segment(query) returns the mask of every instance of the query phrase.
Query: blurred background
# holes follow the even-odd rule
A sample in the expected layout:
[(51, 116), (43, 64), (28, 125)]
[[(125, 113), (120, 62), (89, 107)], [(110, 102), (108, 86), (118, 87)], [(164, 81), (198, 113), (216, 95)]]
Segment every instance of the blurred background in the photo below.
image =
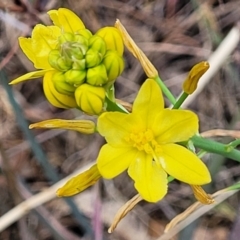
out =
[[(28, 124), (52, 118), (72, 119), (78, 117), (85, 119), (95, 119), (75, 110), (64, 110), (53, 107), (45, 99), (42, 88), (42, 79), (33, 80), (9, 87), (7, 83), (13, 79), (34, 70), (32, 63), (25, 57), (18, 45), (18, 36), (31, 36), (32, 28), (39, 23), (46, 25), (51, 24), (46, 11), (66, 7), (75, 12), (93, 33), (101, 27), (112, 26), (118, 17), (136, 42), (157, 68), (162, 79), (175, 95), (180, 94), (182, 84), (192, 66), (197, 63), (208, 59), (233, 27), (239, 29), (240, 11), (240, 0), (118, 0), (0, 0), (0, 148), (1, 152), (0, 163), (0, 217), (23, 201), (49, 187), (59, 180), (75, 171), (95, 161), (100, 148), (104, 143), (104, 139), (96, 134), (92, 135), (84, 135), (73, 131), (55, 130), (28, 130)], [(30, 211), (9, 227), (0, 232), (0, 240), (8, 240), (21, 239), (25, 240), (80, 239), (102, 239), (137, 240), (160, 239), (165, 227), (168, 222), (195, 202), (191, 189), (188, 185), (175, 181), (169, 184), (169, 192), (163, 200), (155, 204), (142, 201), (125, 218), (111, 235), (106, 232), (117, 210), (128, 200), (136, 194), (133, 184), (127, 174), (123, 174), (111, 181), (103, 180), (75, 197), (66, 199), (55, 198)], [(238, 43), (232, 53), (227, 56), (222, 56), (224, 62), (211, 80), (188, 107), (198, 114), (201, 123), (200, 132), (216, 129), (234, 130), (231, 134), (220, 138), (210, 133), (209, 136), (225, 143), (240, 137), (240, 46)], [(236, 193), (192, 223), (171, 239), (188, 240), (210, 240), (240, 239), (239, 198), (240, 194)], [(210, 169), (213, 181), (205, 188), (211, 194), (235, 183), (240, 180), (240, 165), (236, 162), (217, 155), (208, 154), (203, 158)], [(132, 104), (138, 90), (146, 77), (138, 61), (126, 50), (125, 55), (125, 70), (115, 83), (117, 97)], [(166, 107), (170, 105), (167, 99)]]

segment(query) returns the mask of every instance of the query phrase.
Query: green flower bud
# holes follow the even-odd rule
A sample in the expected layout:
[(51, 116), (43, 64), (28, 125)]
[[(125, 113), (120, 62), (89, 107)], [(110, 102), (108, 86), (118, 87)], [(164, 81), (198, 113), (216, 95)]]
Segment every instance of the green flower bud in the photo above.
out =
[(61, 56), (60, 52), (57, 50), (51, 50), (48, 57), (49, 64), (54, 68), (60, 71), (66, 71), (71, 68), (71, 61), (66, 61), (66, 59), (65, 58)]
[(71, 84), (76, 87), (77, 87), (82, 84), (85, 80), (86, 75), (86, 71), (82, 71), (76, 70), (70, 69), (72, 70), (69, 70), (64, 74), (65, 80), (67, 83)]
[(73, 86), (69, 84), (65, 81), (65, 77), (63, 72), (57, 72), (53, 74), (52, 79), (55, 89), (60, 93), (67, 95), (73, 96), (74, 92), (76, 88)]
[(93, 49), (93, 50), (97, 51), (104, 56), (106, 52), (106, 44), (104, 40), (101, 37), (94, 35), (89, 39), (89, 48)]
[(87, 29), (82, 29), (77, 31), (77, 35), (74, 36), (77, 36), (79, 34), (80, 35), (86, 38), (86, 39), (90, 39), (88, 38), (92, 37), (92, 33)]
[(75, 35), (75, 39), (74, 39), (75, 41), (73, 46), (74, 48), (78, 48), (82, 50), (80, 51), (84, 52), (82, 53), (85, 54), (88, 48), (88, 39), (83, 36), (79, 35)]
[(104, 64), (101, 64), (95, 67), (91, 68), (90, 67), (87, 71), (86, 82), (90, 84), (90, 85), (97, 86), (101, 86), (107, 83), (108, 79), (107, 72), (105, 67)]
[(109, 82), (115, 80), (122, 72), (124, 68), (124, 63), (123, 58), (119, 55), (117, 51), (112, 50), (108, 50), (104, 57), (103, 62), (103, 63), (105, 66), (107, 72), (108, 80)]
[(75, 59), (73, 60), (72, 69), (77, 70), (85, 70), (86, 68), (86, 60), (85, 59), (77, 60), (79, 59)]
[(85, 57), (86, 62), (86, 66), (87, 68), (91, 68), (96, 66), (100, 64), (102, 60), (102, 55), (98, 52), (92, 49), (89, 49), (86, 54)]
[(103, 87), (100, 87), (92, 86), (88, 84), (83, 84), (77, 88), (75, 92), (75, 97), (77, 104), (82, 111), (88, 114), (93, 115), (97, 115), (101, 113), (102, 111), (105, 98), (105, 91)]
[(99, 29), (95, 35), (99, 36), (105, 41), (107, 48), (107, 50), (116, 50), (120, 55), (121, 57), (123, 54), (124, 46), (122, 37), (118, 29), (114, 27), (105, 27), (100, 29)]
[(66, 32), (62, 34), (61, 34), (58, 39), (59, 44), (62, 44), (66, 42), (72, 42), (74, 39), (74, 34)]
[(61, 50), (62, 56), (69, 60), (67, 61), (72, 61), (76, 59), (83, 59), (86, 51), (86, 47), (80, 44), (81, 43), (73, 42), (68, 42), (63, 44)]

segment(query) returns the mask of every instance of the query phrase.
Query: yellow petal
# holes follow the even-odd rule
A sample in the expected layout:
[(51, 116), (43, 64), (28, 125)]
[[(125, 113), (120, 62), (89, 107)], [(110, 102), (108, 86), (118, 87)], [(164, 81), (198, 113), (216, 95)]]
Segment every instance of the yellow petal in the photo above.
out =
[(49, 102), (54, 106), (60, 108), (68, 109), (69, 108), (76, 108), (77, 106), (77, 104), (74, 97), (69, 95), (62, 94), (58, 92), (57, 91), (54, 86), (52, 79), (53, 75), (57, 71), (48, 71), (45, 75), (43, 81), (43, 87), (45, 95)]
[(117, 19), (115, 26), (120, 32), (122, 36), (124, 44), (133, 55), (138, 59), (142, 66), (146, 74), (149, 78), (156, 78), (158, 75), (158, 73), (156, 69), (150, 61), (142, 51), (136, 44), (126, 30), (119, 20)]
[(176, 110), (164, 109), (163, 111), (159, 112), (159, 114), (156, 113), (157, 116), (153, 125), (154, 127), (154, 133), (156, 137), (157, 142), (160, 143), (171, 143), (185, 141), (192, 137), (192, 136), (198, 132), (198, 119), (197, 115), (190, 111), (186, 110)]
[(98, 156), (97, 160), (97, 164), (100, 174), (105, 178), (110, 179), (115, 177), (120, 174), (127, 169), (130, 164), (130, 162), (134, 160), (136, 158), (137, 152), (137, 151), (132, 148), (115, 148), (109, 145), (110, 144), (105, 144), (101, 149)]
[(110, 145), (120, 147), (129, 146), (125, 139), (128, 137), (131, 132), (138, 129), (139, 127), (139, 121), (140, 121), (137, 115), (121, 113), (117, 112), (106, 112), (108, 113), (103, 113), (98, 119), (97, 128), (99, 132), (102, 136), (106, 138), (106, 140)]
[(51, 71), (51, 69), (45, 69), (47, 70), (42, 70), (31, 72), (30, 72), (19, 77), (13, 80), (9, 83), (11, 85), (19, 83), (24, 81), (33, 79), (38, 78), (44, 76), (46, 72)]
[(167, 191), (167, 176), (166, 172), (153, 161), (151, 156), (146, 154), (142, 152), (138, 152), (137, 158), (130, 165), (128, 172), (130, 176), (135, 182), (135, 187), (143, 199), (150, 202), (156, 202), (163, 198), (166, 195)]
[(183, 91), (188, 94), (192, 94), (197, 88), (198, 83), (203, 74), (208, 70), (210, 66), (208, 62), (201, 62), (197, 64), (193, 66), (193, 67), (190, 71), (187, 78), (186, 79), (183, 84)]
[(99, 172), (96, 164), (91, 167), (91, 168), (80, 174), (75, 177), (71, 178), (63, 187), (58, 189), (56, 194), (57, 194), (58, 197), (68, 197), (76, 194), (81, 192), (87, 188), (91, 186), (97, 182), (101, 176)]
[(48, 13), (50, 17), (54, 24), (55, 25), (62, 29), (65, 32), (70, 32), (74, 33), (78, 31), (78, 30), (85, 29), (85, 27), (83, 23), (79, 17), (73, 12), (68, 9), (64, 8), (60, 8), (57, 10), (52, 10), (48, 11)]
[(43, 68), (41, 69), (51, 68), (51, 67), (48, 60), (49, 54), (52, 49), (55, 49), (58, 43), (58, 38), (61, 34), (61, 30), (58, 27), (54, 26), (46, 26), (39, 24), (38, 23), (33, 30), (32, 35), (32, 49), (34, 53), (36, 56), (35, 60), (34, 65), (37, 68)]
[(159, 162), (167, 173), (177, 179), (183, 182), (193, 185), (201, 185), (209, 183), (211, 181), (211, 177), (209, 172), (205, 164), (194, 154), (189, 150), (183, 147), (176, 144), (168, 144), (164, 145), (161, 145), (161, 153), (159, 153), (157, 157)]
[(91, 134), (95, 132), (95, 124), (93, 121), (87, 120), (72, 120), (54, 119), (50, 119), (44, 121), (32, 124), (29, 127), (29, 129), (38, 128), (57, 129), (65, 129), (78, 131), (78, 132), (86, 134)]
[(32, 40), (31, 38), (19, 37), (18, 40), (19, 40), (19, 44), (22, 50), (29, 60), (35, 65), (36, 61), (36, 54), (32, 48)]
[(207, 194), (201, 186), (197, 185), (190, 185), (193, 191), (194, 195), (197, 200), (203, 204), (204, 204), (208, 205), (213, 203), (216, 201), (210, 196), (212, 195)]
[(143, 84), (140, 89), (136, 98), (133, 104), (132, 114), (136, 114), (135, 113), (139, 115), (142, 119), (147, 127), (152, 127), (156, 114), (164, 108), (164, 102), (163, 98), (162, 93), (159, 86), (157, 84), (153, 79), (147, 79)]

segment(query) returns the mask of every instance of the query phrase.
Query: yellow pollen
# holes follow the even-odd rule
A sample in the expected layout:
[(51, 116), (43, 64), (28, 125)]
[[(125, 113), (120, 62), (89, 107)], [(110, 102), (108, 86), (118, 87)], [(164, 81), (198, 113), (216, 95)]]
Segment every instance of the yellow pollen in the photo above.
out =
[(158, 153), (159, 152), (161, 148), (160, 146), (154, 138), (154, 135), (151, 129), (147, 129), (146, 131), (132, 132), (131, 132), (129, 136), (125, 137), (125, 140), (134, 147), (138, 149), (140, 151), (144, 151), (148, 154), (154, 155), (154, 153)]

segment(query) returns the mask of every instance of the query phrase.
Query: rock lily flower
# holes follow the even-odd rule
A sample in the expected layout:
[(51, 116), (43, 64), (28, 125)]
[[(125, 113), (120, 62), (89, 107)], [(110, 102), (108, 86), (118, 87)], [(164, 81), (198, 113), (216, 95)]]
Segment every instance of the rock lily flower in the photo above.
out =
[(127, 169), (129, 176), (135, 181), (135, 187), (143, 199), (152, 202), (156, 202), (163, 198), (167, 192), (167, 176), (168, 174), (181, 181), (193, 185), (201, 185), (209, 183), (211, 179), (208, 169), (202, 161), (191, 151), (177, 143), (189, 140), (192, 136), (198, 132), (198, 118), (193, 112), (186, 110), (176, 110), (164, 109), (164, 100), (160, 88), (154, 80), (148, 78), (142, 86), (133, 104), (132, 113), (128, 114), (117, 112), (107, 112), (102, 114), (98, 119), (97, 129), (102, 136), (104, 136), (107, 142), (101, 149), (97, 161), (98, 170), (103, 177), (109, 179), (115, 177)]

